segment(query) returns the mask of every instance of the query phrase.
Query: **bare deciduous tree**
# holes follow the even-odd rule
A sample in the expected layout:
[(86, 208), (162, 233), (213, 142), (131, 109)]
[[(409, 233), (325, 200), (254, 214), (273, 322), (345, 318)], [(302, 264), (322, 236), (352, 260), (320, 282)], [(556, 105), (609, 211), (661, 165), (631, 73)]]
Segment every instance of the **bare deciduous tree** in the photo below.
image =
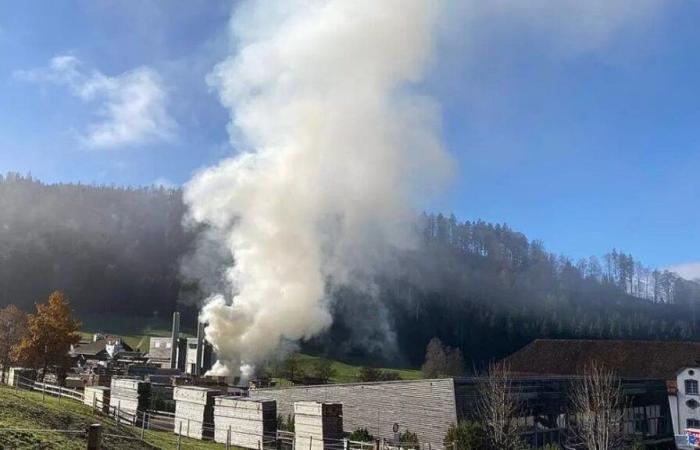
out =
[(524, 411), (523, 404), (518, 398), (517, 388), (514, 386), (511, 374), (508, 367), (502, 364), (491, 364), (486, 375), (480, 380), (478, 385), (479, 395), (477, 407), (478, 418), (486, 431), (488, 441), (491, 448), (502, 450), (518, 450), (525, 447), (519, 435), (522, 430), (519, 421)]
[(620, 379), (616, 376), (614, 372), (597, 363), (590, 363), (585, 369), (581, 379), (573, 383), (570, 394), (571, 412), (570, 422), (571, 444), (590, 450), (612, 450), (620, 448), (624, 442), (623, 420), (624, 416), (624, 398)]

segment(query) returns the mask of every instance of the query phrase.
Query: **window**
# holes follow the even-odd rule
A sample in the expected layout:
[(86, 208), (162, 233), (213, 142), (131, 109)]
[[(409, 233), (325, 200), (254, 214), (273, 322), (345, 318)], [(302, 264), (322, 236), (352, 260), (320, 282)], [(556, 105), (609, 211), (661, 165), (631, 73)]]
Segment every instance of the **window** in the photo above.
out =
[(171, 342), (167, 342), (166, 344), (166, 348), (172, 348), (172, 344)]
[(162, 344), (158, 341), (155, 341), (154, 346), (156, 348), (160, 348), (160, 344)]
[(698, 395), (699, 391), (698, 386), (698, 381), (696, 380), (685, 380), (685, 393), (688, 395)]
[(687, 428), (696, 428), (700, 427), (700, 420), (692, 418), (688, 418), (686, 422)]

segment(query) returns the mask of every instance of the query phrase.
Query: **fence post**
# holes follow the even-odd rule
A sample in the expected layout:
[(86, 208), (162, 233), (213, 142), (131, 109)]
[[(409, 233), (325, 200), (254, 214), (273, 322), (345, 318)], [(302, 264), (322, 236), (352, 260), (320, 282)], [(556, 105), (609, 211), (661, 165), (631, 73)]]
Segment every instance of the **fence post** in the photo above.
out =
[(186, 431), (187, 437), (190, 437), (190, 419), (187, 419), (187, 433)]
[(227, 432), (226, 444), (225, 449), (228, 450), (229, 450), (231, 434), (231, 426), (229, 425)]
[(42, 403), (45, 402), (46, 385), (44, 384), (42, 384)]
[(145, 434), (145, 429), (147, 417), (147, 412), (143, 412), (142, 420), (141, 439), (143, 442)]
[(58, 400), (59, 404), (61, 403), (62, 393), (62, 388), (60, 385), (59, 387)]
[(262, 450), (262, 447), (261, 442), (262, 441), (258, 440), (258, 450)]
[(118, 401), (116, 412), (116, 422), (117, 428), (119, 428), (120, 420), (120, 401)]
[(312, 450), (313, 436), (309, 436), (309, 450)]
[(380, 439), (375, 439), (375, 450), (380, 450)]
[(177, 450), (180, 450), (181, 448), (182, 427), (182, 421), (179, 422), (179, 427), (177, 445)]
[(93, 398), (93, 405), (92, 412), (93, 416), (95, 415), (97, 407), (97, 397), (94, 393)]
[(93, 424), (89, 425), (87, 432), (87, 450), (100, 450), (101, 446), (101, 424)]

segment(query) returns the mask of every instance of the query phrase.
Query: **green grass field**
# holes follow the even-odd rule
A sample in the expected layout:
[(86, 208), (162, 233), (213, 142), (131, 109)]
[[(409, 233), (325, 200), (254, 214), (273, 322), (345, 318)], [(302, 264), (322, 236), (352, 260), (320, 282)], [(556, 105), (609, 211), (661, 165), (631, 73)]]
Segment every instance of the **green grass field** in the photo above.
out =
[[(94, 315), (84, 315), (80, 317), (82, 323), (81, 336), (85, 339), (91, 339), (93, 334), (98, 332), (120, 336), (124, 338), (125, 342), (135, 349), (148, 350), (151, 337), (164, 336), (169, 336), (171, 324), (168, 320), (153, 318)], [(358, 381), (358, 374), (362, 366), (339, 361), (332, 361), (332, 366), (334, 370), (334, 374), (329, 381), (333, 383), (346, 383)], [(304, 373), (312, 374), (314, 366), (319, 357), (305, 354), (300, 354), (299, 359), (300, 368)], [(419, 370), (386, 368), (382, 369), (398, 373), (402, 379), (407, 380), (422, 378)], [(194, 330), (185, 329), (181, 335), (192, 338)], [(280, 385), (286, 384), (285, 380), (277, 379)]]
[[(10, 431), (11, 429), (30, 430), (85, 430), (91, 423), (101, 423), (103, 427), (103, 434), (120, 436), (122, 437), (107, 436), (103, 438), (103, 449), (108, 450), (135, 449), (174, 449), (177, 445), (177, 436), (172, 432), (147, 430), (144, 437), (146, 441), (140, 441), (140, 430), (122, 425), (118, 428), (114, 421), (108, 418), (93, 414), (90, 408), (79, 403), (65, 398), (59, 403), (58, 399), (47, 395), (43, 402), (41, 393), (14, 389), (0, 384), (0, 449), (32, 449), (83, 450), (86, 446), (85, 435), (60, 433), (53, 431)], [(211, 442), (182, 438), (181, 450), (203, 450), (224, 449), (224, 445)]]
[[(155, 318), (133, 317), (85, 314), (79, 317), (82, 325), (80, 334), (83, 339), (91, 339), (94, 333), (100, 333), (116, 335), (123, 337), (125, 342), (135, 350), (139, 349), (144, 352), (148, 351), (151, 337), (171, 336), (171, 324), (169, 320)], [(181, 333), (182, 337), (193, 337), (194, 330), (183, 329)]]
[[(349, 383), (358, 381), (359, 372), (362, 366), (353, 365), (339, 361), (331, 361), (334, 373), (330, 380), (331, 383)], [(315, 364), (319, 357), (303, 354), (299, 354), (300, 369), (306, 373), (312, 373)], [(403, 380), (421, 379), (421, 373), (419, 370), (409, 369), (403, 369), (385, 368), (381, 370), (391, 371), (398, 373)]]

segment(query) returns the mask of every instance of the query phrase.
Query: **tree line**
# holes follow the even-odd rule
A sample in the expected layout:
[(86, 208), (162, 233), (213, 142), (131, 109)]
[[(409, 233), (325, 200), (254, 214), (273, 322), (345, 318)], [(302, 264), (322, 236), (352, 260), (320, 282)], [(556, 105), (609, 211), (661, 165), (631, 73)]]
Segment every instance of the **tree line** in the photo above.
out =
[[(548, 252), (541, 241), (531, 239), (506, 225), (480, 221), (460, 221), (453, 215), (423, 214), (417, 222), (418, 243), (414, 249), (395, 253), (393, 263), (374, 280), (374, 288), (355, 291), (350, 286), (328, 289), (335, 322), (325, 334), (301, 344), (308, 351), (365, 365), (369, 360), (378, 366), (392, 364), (419, 367), (424, 361), (424, 349), (435, 336), (445, 345), (460, 350), (465, 367), (471, 368), (511, 353), (537, 337), (684, 340), (700, 338), (696, 310), (700, 300), (700, 284), (667, 271), (650, 269), (629, 254), (615, 249), (605, 255), (577, 260)], [(207, 296), (194, 280), (183, 278), (179, 263), (190, 254), (201, 230), (187, 230), (181, 225), (186, 211), (180, 190), (43, 183), (29, 176), (12, 173), (0, 178), (0, 307), (13, 304), (26, 311), (54, 290), (65, 292), (77, 312), (168, 318), (176, 308), (183, 312), (184, 322), (196, 320), (196, 300)]]

